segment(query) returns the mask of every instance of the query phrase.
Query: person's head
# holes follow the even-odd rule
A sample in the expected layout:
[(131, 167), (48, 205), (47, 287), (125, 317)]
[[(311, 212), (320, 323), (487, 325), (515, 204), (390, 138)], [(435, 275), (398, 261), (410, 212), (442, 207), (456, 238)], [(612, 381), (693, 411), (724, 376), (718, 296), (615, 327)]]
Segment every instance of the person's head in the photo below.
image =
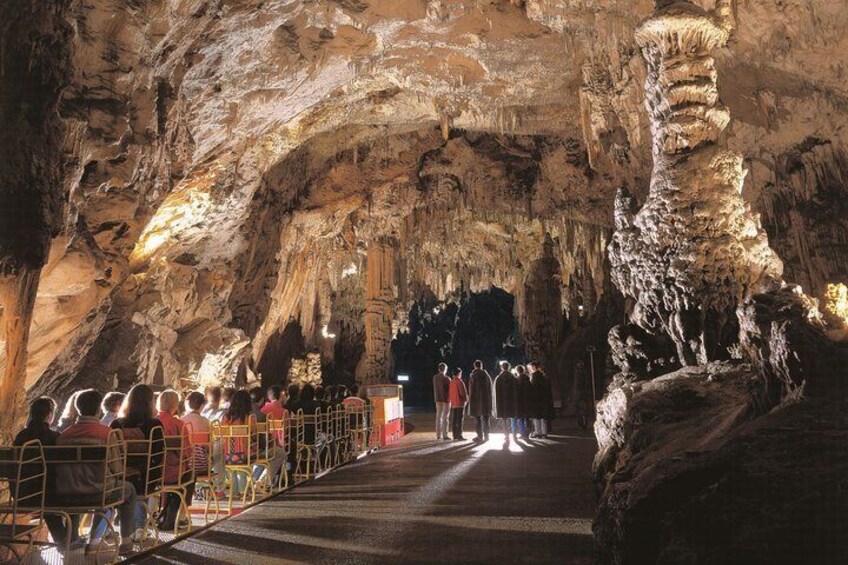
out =
[(359, 385), (355, 383), (349, 387), (350, 396), (355, 397), (359, 396)]
[(510, 371), (511, 366), (509, 362), (505, 361), (500, 362), (500, 367), (502, 371), (506, 372)]
[(293, 383), (288, 386), (287, 391), (288, 396), (289, 400), (294, 401), (298, 401), (300, 394), (300, 387), (296, 384)]
[(314, 386), (310, 384), (305, 384), (300, 391), (300, 401), (306, 402), (315, 400), (315, 396), (316, 390)]
[(53, 422), (57, 405), (55, 401), (49, 397), (44, 396), (36, 399), (31, 403), (26, 426), (29, 428), (37, 427), (44, 423), (49, 425)]
[(521, 365), (517, 365), (515, 369), (517, 374), (520, 376), (526, 374), (526, 370), (525, 366)]
[(448, 367), (447, 364), (443, 363), (439, 363), (438, 368), (439, 373), (443, 374), (447, 374)]
[(282, 388), (278, 385), (273, 385), (268, 388), (267, 393), (267, 399), (272, 402), (280, 400), (282, 393)]
[(253, 412), (253, 405), (250, 395), (246, 390), (240, 389), (233, 393), (229, 406), (226, 413), (227, 417), (230, 422), (244, 422)]
[(483, 368), (483, 364), (481, 360), (475, 360), (473, 366), (474, 364), (474, 368), (479, 370)]
[(145, 384), (137, 384), (131, 388), (125, 399), (122, 411), (127, 421), (132, 425), (139, 425), (152, 419), (154, 414), (154, 400), (155, 396), (152, 388)]
[(108, 392), (103, 398), (101, 405), (102, 413), (117, 413), (119, 410), (124, 400), (125, 396), (123, 393), (117, 392)]
[(78, 415), (77, 409), (75, 404), (76, 398), (82, 392), (82, 390), (75, 392), (70, 396), (65, 405), (63, 411), (61, 415), (61, 420), (66, 421), (75, 421)]
[(325, 399), (326, 395), (326, 389), (322, 386), (318, 385), (320, 386), (315, 387), (314, 392), (314, 398), (319, 401), (323, 401)]
[(453, 377), (456, 378), (461, 378), (462, 374), (462, 372), (461, 368), (458, 367), (454, 369), (453, 373)]
[(206, 397), (201, 393), (197, 391), (193, 391), (186, 396), (185, 403), (187, 411), (199, 412), (203, 407), (206, 403)]
[(531, 373), (539, 370), (539, 366), (538, 362), (534, 361), (530, 361), (532, 362), (528, 363), (527, 368)]
[(221, 386), (210, 386), (205, 389), (205, 393), (208, 404), (214, 408), (216, 408), (220, 405), (222, 397), (223, 392)]
[(77, 412), (79, 416), (90, 417), (95, 417), (98, 415), (103, 397), (97, 390), (91, 389), (80, 391), (75, 400), (75, 404)]
[(263, 403), (265, 395), (262, 388), (260, 386), (256, 386), (251, 388), (249, 392), (251, 399), (253, 403), (259, 405)]
[[(222, 401), (227, 403), (231, 402), (236, 392), (237, 392), (235, 388), (231, 387), (225, 387), (222, 392)], [(247, 398), (250, 398), (249, 394)]]
[(339, 385), (338, 384), (336, 393), (338, 399), (341, 400), (345, 399), (348, 395), (348, 388), (344, 385)]
[(180, 397), (178, 393), (171, 389), (167, 389), (159, 394), (157, 401), (157, 407), (160, 413), (162, 412), (173, 415), (178, 411), (180, 402)]

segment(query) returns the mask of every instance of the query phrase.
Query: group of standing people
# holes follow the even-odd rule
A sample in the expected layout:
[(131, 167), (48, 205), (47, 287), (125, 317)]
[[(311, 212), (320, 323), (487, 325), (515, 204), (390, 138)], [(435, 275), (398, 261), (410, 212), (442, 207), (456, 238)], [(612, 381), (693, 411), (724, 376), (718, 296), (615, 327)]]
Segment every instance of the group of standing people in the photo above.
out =
[(475, 419), (476, 431), (475, 441), (489, 441), (490, 417), (501, 419), (506, 444), (510, 444), (510, 437), (517, 440), (519, 435), (523, 438), (546, 438), (549, 432), (549, 422), (554, 416), (553, 398), (550, 380), (537, 362), (530, 362), (527, 366), (519, 365), (512, 370), (510, 363), (504, 361), (500, 363), (500, 373), (493, 379), (483, 367), (483, 362), (477, 359), (467, 381), (463, 380), (461, 368), (457, 368), (448, 377), (448, 366), (443, 363), (439, 364), (438, 371), (433, 377), (434, 398), (436, 406), (436, 431), (437, 439), (449, 440), (448, 431), (449, 424), (453, 441), (463, 441), (463, 421), (466, 414)]

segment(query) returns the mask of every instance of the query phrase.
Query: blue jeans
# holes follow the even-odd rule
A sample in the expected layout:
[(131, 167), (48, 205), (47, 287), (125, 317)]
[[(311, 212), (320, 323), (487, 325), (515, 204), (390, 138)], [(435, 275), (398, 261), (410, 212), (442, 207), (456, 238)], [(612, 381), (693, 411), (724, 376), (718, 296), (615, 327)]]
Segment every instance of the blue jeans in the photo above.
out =
[[(125, 482), (123, 485), (123, 503), (116, 508), (119, 514), (121, 538), (126, 539), (132, 536), (138, 526), (141, 526), (146, 520), (146, 509), (142, 503), (138, 501), (135, 489), (131, 483)], [(102, 515), (96, 515), (92, 522), (90, 540), (95, 541), (101, 539), (106, 530), (107, 523)], [(110, 518), (113, 511), (111, 509), (105, 512)]]
[(526, 419), (522, 418), (511, 418), (511, 430), (514, 435), (520, 431), (520, 433), (523, 437), (527, 437)]

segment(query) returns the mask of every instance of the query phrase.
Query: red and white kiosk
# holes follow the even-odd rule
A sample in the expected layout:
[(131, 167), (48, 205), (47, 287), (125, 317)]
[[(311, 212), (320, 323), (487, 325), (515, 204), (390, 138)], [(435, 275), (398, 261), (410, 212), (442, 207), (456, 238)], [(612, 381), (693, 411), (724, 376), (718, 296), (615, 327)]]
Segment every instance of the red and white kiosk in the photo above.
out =
[(371, 402), (373, 407), (373, 420), (374, 432), (377, 436), (380, 446), (386, 446), (400, 439), (404, 434), (403, 386), (395, 384), (376, 384), (364, 386), (368, 398)]

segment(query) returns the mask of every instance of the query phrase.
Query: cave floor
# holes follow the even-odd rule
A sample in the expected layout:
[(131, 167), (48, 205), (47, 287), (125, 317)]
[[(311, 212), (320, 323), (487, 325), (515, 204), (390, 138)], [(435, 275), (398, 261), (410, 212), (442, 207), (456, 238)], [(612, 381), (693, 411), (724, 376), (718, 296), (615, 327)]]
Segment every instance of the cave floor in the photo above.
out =
[[(487, 444), (435, 440), (431, 413), (409, 412), (406, 420), (416, 428), (398, 443), (261, 504), (141, 560), (145, 563), (224, 564), (305, 563), (534, 563), (580, 564), (592, 562), (591, 520), (596, 502), (589, 467), (597, 445), (590, 432), (577, 429), (572, 419), (556, 420), (550, 439), (523, 441), (507, 450), (502, 449), (503, 436), (495, 433)], [(475, 436), (467, 421), (465, 438)]]

